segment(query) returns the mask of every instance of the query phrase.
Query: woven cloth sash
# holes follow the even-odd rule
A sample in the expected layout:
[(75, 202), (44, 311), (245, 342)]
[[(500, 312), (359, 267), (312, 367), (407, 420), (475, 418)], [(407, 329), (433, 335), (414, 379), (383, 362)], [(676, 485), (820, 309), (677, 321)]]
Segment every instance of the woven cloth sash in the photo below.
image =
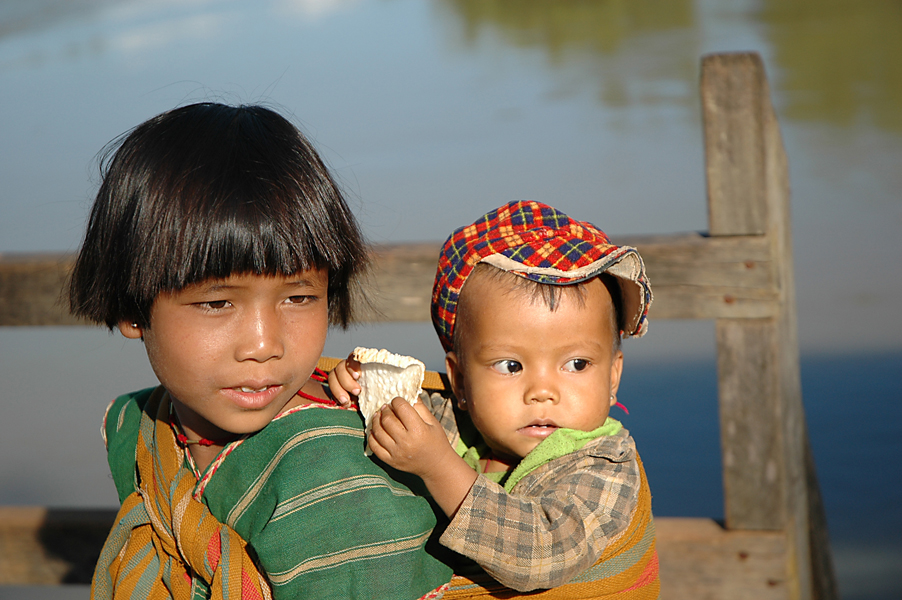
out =
[(137, 449), (138, 489), (124, 501), (99, 557), (92, 584), (91, 599), (142, 600), (211, 598), (215, 600), (237, 598), (259, 600), (272, 598), (269, 585), (246, 550), (246, 543), (234, 530), (216, 520), (205, 505), (191, 497), (198, 480), (184, 464), (183, 450), (179, 447), (169, 422), (170, 401), (167, 393), (160, 388), (152, 394), (142, 415)]
[(531, 599), (552, 600), (657, 600), (660, 593), (659, 567), (655, 544), (654, 524), (651, 509), (651, 496), (642, 464), (638, 458), (641, 481), (637, 507), (628, 527), (622, 534), (610, 542), (595, 565), (565, 584), (557, 587), (536, 592), (521, 592), (505, 587), (487, 575), (472, 577), (454, 576), (444, 596), (445, 600), (458, 600), (466, 598), (508, 598), (527, 597)]

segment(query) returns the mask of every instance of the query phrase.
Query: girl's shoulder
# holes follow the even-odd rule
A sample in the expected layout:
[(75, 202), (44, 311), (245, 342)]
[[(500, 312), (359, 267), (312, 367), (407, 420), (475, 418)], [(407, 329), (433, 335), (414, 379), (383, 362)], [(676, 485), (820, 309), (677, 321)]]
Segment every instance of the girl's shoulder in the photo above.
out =
[(343, 407), (326, 403), (319, 404), (311, 403), (290, 409), (276, 416), (265, 428), (255, 435), (263, 437), (281, 437), (295, 434), (299, 431), (332, 426), (363, 430), (364, 426), (362, 417), (356, 407)]
[(237, 443), (230, 451), (210, 483), (218, 481), (217, 490), (225, 483), (227, 488), (229, 481), (255, 480), (257, 485), (262, 485), (267, 479), (279, 485), (285, 484), (281, 477), (285, 473), (296, 473), (300, 468), (309, 472), (327, 472), (347, 463), (370, 462), (364, 455), (365, 437), (363, 420), (358, 411), (313, 405), (294, 408), (279, 415), (264, 428)]
[(118, 397), (109, 404), (104, 414), (102, 430), (103, 438), (109, 452), (111, 443), (115, 444), (120, 436), (130, 436), (133, 432), (136, 436), (140, 425), (141, 415), (151, 394), (160, 387), (157, 386), (122, 395)]
[(113, 479), (121, 502), (135, 490), (136, 452), (142, 414), (147, 401), (155, 390), (160, 389), (159, 386), (141, 390), (120, 396), (109, 405), (104, 416), (102, 434), (107, 450), (107, 457)]

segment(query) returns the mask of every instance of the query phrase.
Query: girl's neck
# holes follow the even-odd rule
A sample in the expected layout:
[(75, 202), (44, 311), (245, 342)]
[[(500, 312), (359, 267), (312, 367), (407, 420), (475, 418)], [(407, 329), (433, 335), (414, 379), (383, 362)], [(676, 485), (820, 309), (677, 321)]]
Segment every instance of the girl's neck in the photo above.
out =
[(187, 449), (190, 454), (198, 473), (202, 475), (217, 456), (222, 451), (223, 447), (218, 445), (210, 446), (190, 445)]
[(241, 437), (241, 434), (235, 434), (220, 431), (218, 437), (206, 438), (183, 426), (179, 417), (177, 406), (173, 403), (170, 415), (170, 424), (175, 434), (178, 444), (189, 452), (198, 471), (202, 474), (226, 444)]

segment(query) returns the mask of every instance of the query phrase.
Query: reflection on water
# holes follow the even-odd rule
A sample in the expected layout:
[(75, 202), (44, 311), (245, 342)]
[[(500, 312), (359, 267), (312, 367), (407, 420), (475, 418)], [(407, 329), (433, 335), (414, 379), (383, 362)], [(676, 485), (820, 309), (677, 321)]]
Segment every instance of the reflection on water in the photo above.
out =
[[(589, 85), (598, 89), (598, 99), (607, 106), (622, 107), (633, 103), (676, 102), (685, 105), (695, 101), (692, 91), (697, 73), (698, 57), (691, 51), (673, 52), (672, 43), (692, 44), (692, 38), (678, 35), (695, 27), (695, 2), (691, 0), (612, 0), (596, 2), (569, 0), (550, 2), (542, 0), (441, 0), (441, 4), (462, 21), (462, 38), (469, 47), (478, 46), (481, 35), (487, 31), (495, 32), (509, 45), (523, 49), (540, 49), (546, 54), (549, 67), (554, 70), (566, 69), (576, 63), (579, 69), (579, 85)], [(631, 61), (627, 66), (605, 60), (631, 44), (650, 44), (662, 50), (651, 61)], [(675, 94), (667, 89), (666, 82), (682, 81), (681, 93)], [(637, 80), (662, 82), (653, 90), (637, 86)]]
[(90, 16), (103, 7), (114, 3), (118, 0), (7, 0), (0, 3), (0, 40), (8, 36), (21, 35), (38, 31), (51, 27), (55, 24), (77, 18), (82, 18)]
[[(785, 92), (784, 109), (787, 117), (847, 126), (862, 118), (879, 128), (902, 131), (902, 4), (896, 0), (830, 0), (822, 3), (809, 0), (765, 0), (749, 15), (762, 26), (772, 47), (771, 65), (780, 78), (780, 88)], [(699, 15), (694, 0), (613, 0), (594, 2), (571, 0), (551, 2), (543, 0), (442, 0), (442, 4), (462, 20), (464, 41), (475, 46), (485, 30), (495, 31), (506, 43), (519, 48), (542, 48), (552, 68), (559, 68), (579, 55), (595, 55), (595, 65), (604, 76), (591, 78), (602, 90), (600, 100), (614, 107), (651, 98), (628, 94), (630, 79), (643, 76), (680, 80), (693, 87), (697, 76), (697, 57), (687, 54), (659, 54), (651, 71), (640, 68), (621, 73), (603, 67), (603, 58), (624, 49), (625, 45), (665, 38), (669, 34), (697, 27)]]
[(569, 50), (588, 50), (606, 54), (616, 51), (627, 39), (650, 34), (661, 34), (671, 30), (690, 27), (694, 21), (694, 2), (690, 0), (672, 0), (665, 2), (654, 0), (613, 0), (598, 2), (587, 2), (580, 0), (558, 0), (552, 3), (545, 0), (442, 0), (443, 4), (454, 10), (463, 20), (467, 39), (473, 41), (483, 27), (494, 26), (503, 34), (504, 39), (515, 46), (524, 47), (543, 46), (554, 62), (561, 62)]
[(767, 36), (773, 48), (773, 62), (781, 68), (780, 86), (786, 93), (783, 110), (790, 118), (824, 122), (847, 127), (860, 122), (902, 133), (902, 3), (896, 0), (834, 0), (814, 2), (810, 0), (763, 0), (761, 9), (757, 16), (767, 27)]
[[(790, 118), (848, 126), (862, 120), (880, 128), (902, 132), (902, 4), (896, 0), (831, 0), (817, 3), (810, 0), (760, 0), (743, 16), (762, 28), (771, 48), (769, 64), (783, 94), (781, 110)], [(696, 31), (685, 39), (685, 44), (697, 45), (699, 22), (710, 17), (711, 7), (698, 8), (699, 0), (608, 0), (592, 2), (574, 0), (436, 0), (441, 13), (458, 21), (461, 41), (471, 49), (479, 46), (481, 36), (490, 31), (510, 47), (542, 50), (551, 69), (566, 69), (576, 64), (582, 70), (583, 84), (597, 85), (601, 101), (612, 106), (654, 101), (656, 97), (629, 92), (635, 85), (630, 79), (642, 77), (681, 81), (692, 90), (697, 78), (698, 55), (692, 52), (654, 52), (654, 61), (631, 63), (628, 71), (604, 60), (629, 50), (631, 44), (659, 45), (670, 36)], [(0, 2), (0, 39), (39, 32), (70, 21), (91, 19), (112, 6), (134, 4), (125, 0), (24, 0)], [(159, 15), (167, 11), (204, 13), (233, 12), (228, 6), (242, 3), (205, 1), (190, 9), (162, 6), (152, 10)], [(342, 2), (310, 0), (278, 3), (281, 10), (293, 4), (295, 12), (324, 12)], [(696, 98), (670, 94), (668, 101), (694, 102)], [(260, 11), (273, 12), (273, 7), (260, 4)]]

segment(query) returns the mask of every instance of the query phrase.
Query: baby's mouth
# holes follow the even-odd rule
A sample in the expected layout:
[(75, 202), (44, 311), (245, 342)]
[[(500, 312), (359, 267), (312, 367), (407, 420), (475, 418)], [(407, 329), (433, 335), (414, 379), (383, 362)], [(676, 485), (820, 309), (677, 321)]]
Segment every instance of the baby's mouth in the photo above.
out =
[(236, 388), (240, 391), (244, 393), (260, 393), (265, 391), (273, 386), (268, 385), (257, 389), (252, 388), (243, 386)]
[(543, 438), (548, 436), (559, 428), (557, 424), (548, 420), (542, 420), (538, 421), (535, 421), (521, 428), (520, 432), (528, 436), (535, 437), (539, 437)]

